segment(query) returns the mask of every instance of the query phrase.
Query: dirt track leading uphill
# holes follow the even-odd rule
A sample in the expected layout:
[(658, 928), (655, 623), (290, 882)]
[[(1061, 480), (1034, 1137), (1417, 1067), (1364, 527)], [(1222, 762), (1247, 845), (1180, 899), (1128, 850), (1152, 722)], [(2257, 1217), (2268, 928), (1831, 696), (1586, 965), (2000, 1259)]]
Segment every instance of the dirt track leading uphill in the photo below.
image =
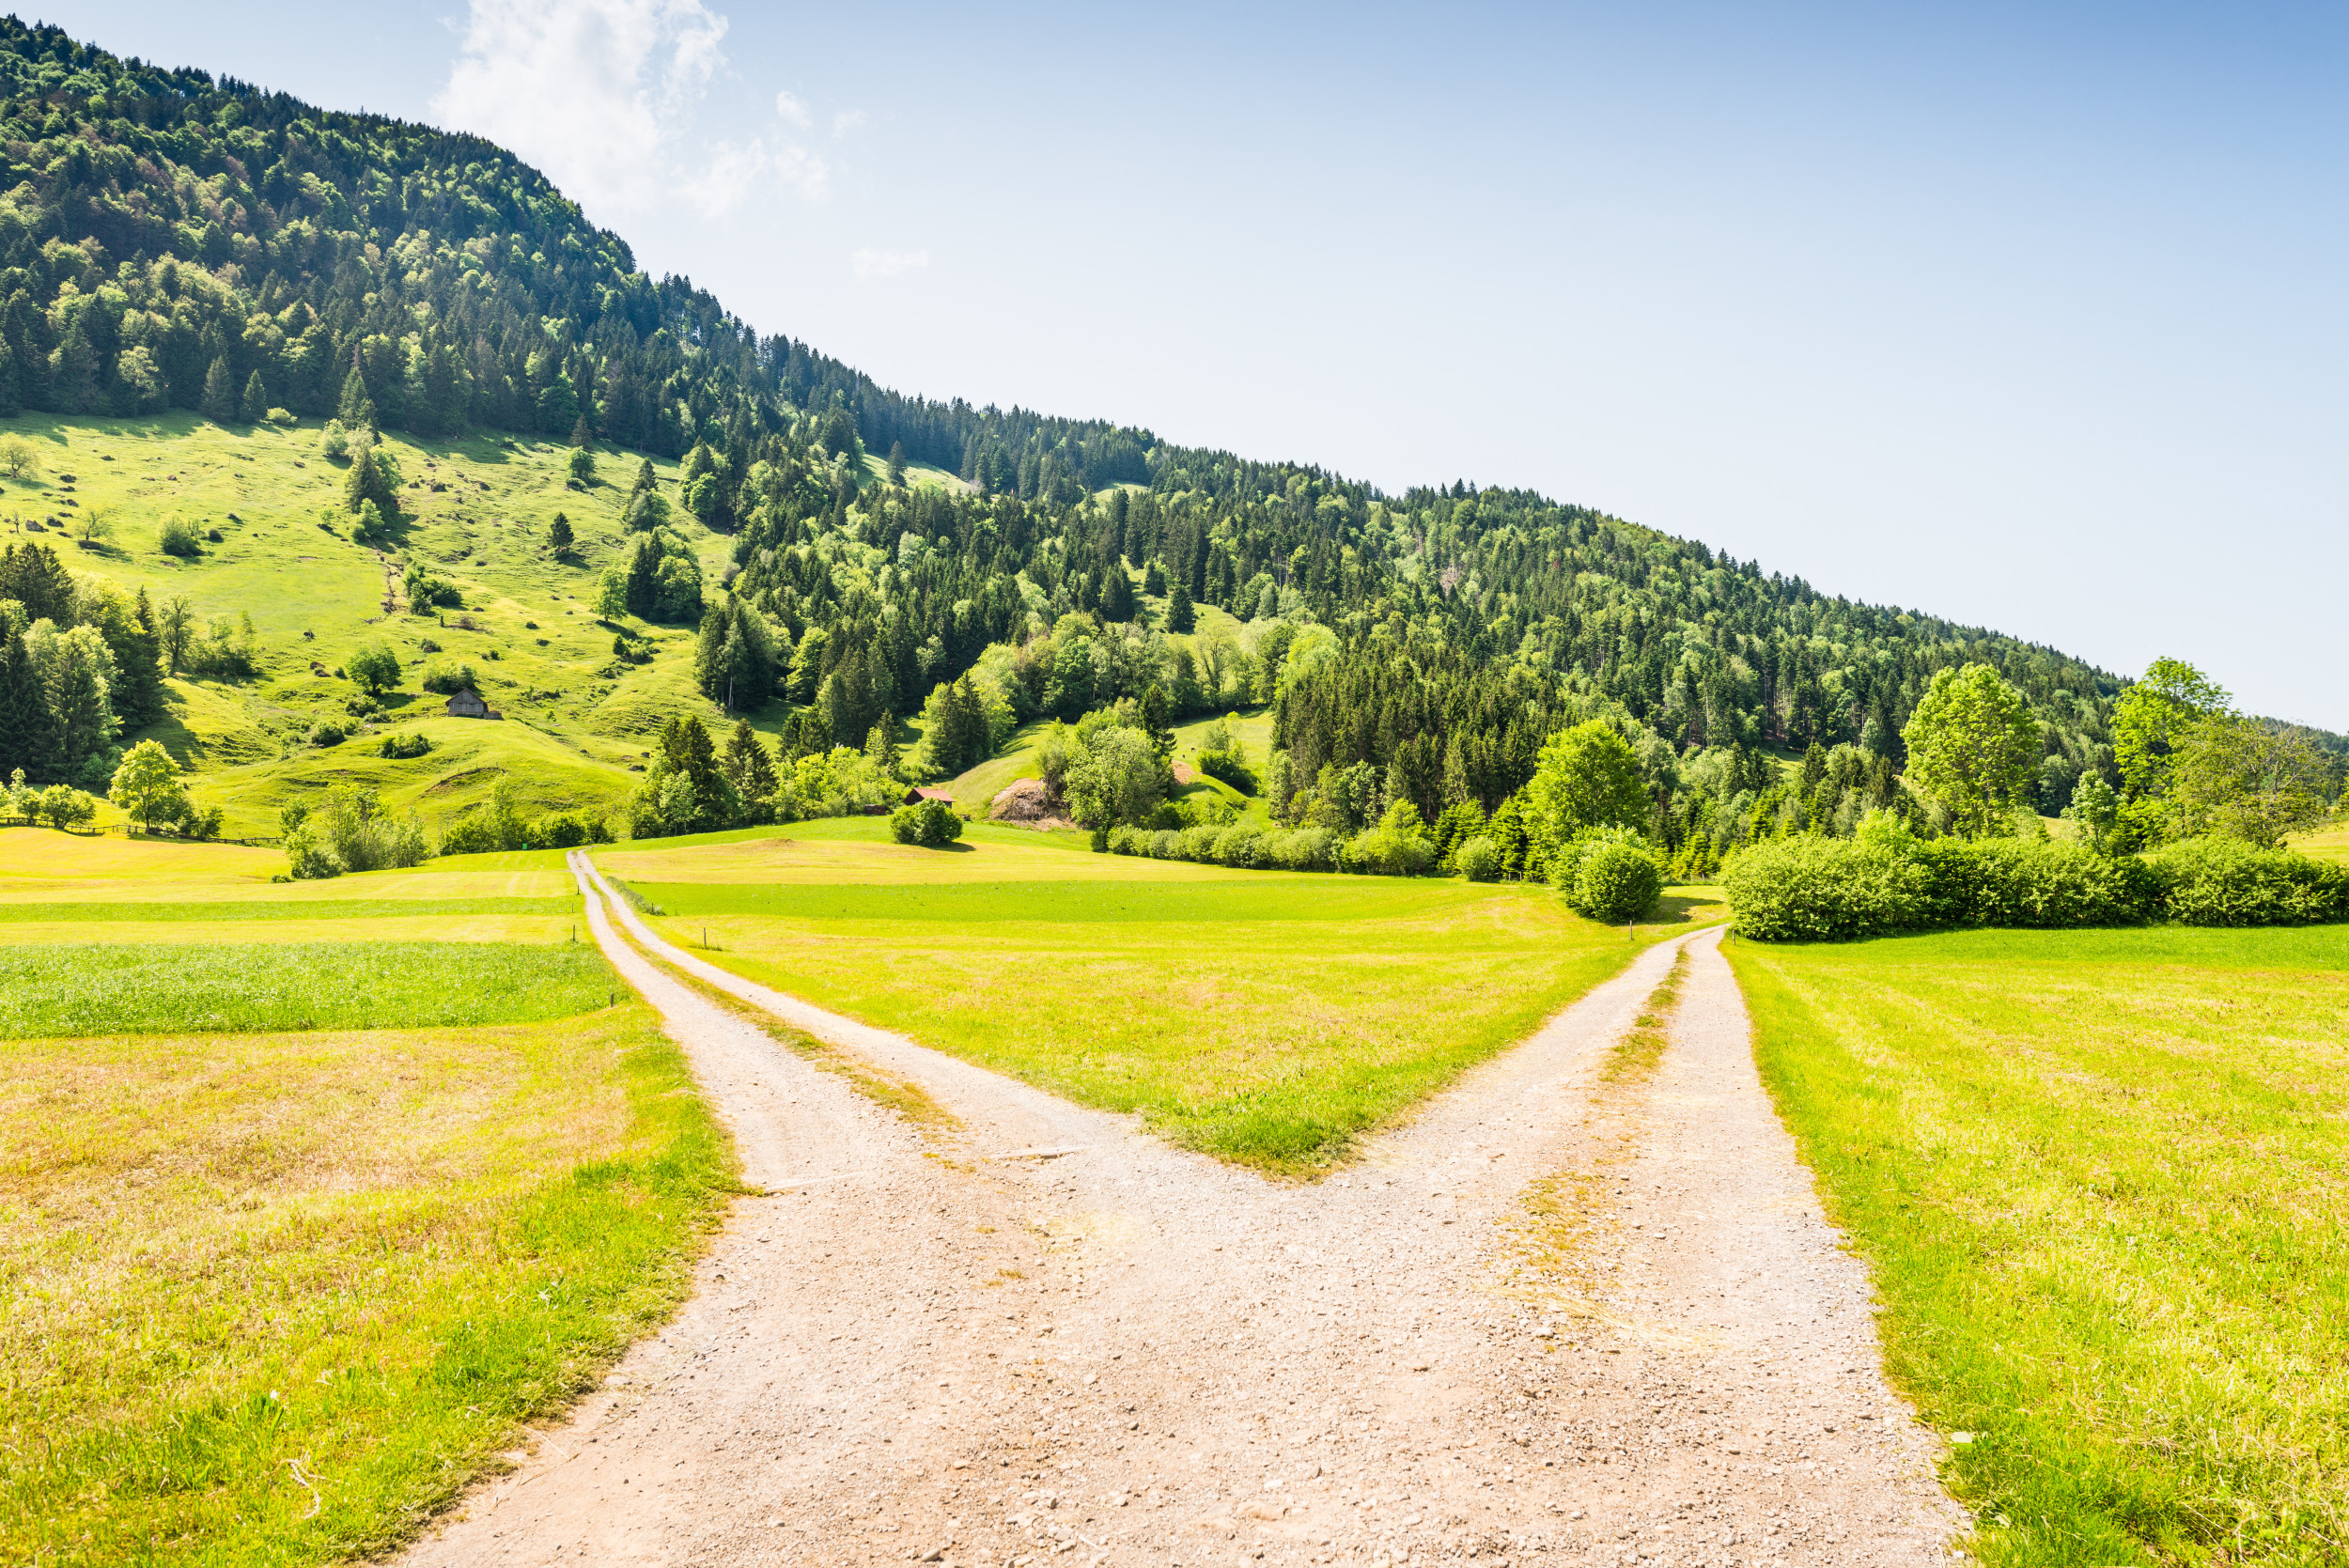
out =
[[(1673, 960), (1659, 947), (1371, 1146), (1356, 1169), (1313, 1187), (1277, 1185), (1151, 1140), (1131, 1120), (1081, 1109), (894, 1036), (817, 1013), (664, 947), (615, 899), (620, 918), (660, 956), (925, 1087), (963, 1124), (932, 1141), (677, 981), (618, 938), (583, 876), (597, 940), (659, 1009), (737, 1134), (746, 1178), (772, 1195), (741, 1202), (676, 1324), (629, 1354), (608, 1385), (410, 1557), (414, 1563), (967, 1563), (1497, 1562), (1917, 1563), (1941, 1559), (1965, 1522), (1930, 1478), (1936, 1446), (1881, 1385), (1863, 1273), (1839, 1250), (1750, 1065), (1742, 1004), (1710, 933), (1688, 939), (1692, 968), (1662, 1069), (1642, 1090), (1595, 1092), (1596, 1067)], [(1527, 1268), (1546, 1235), (1527, 1202), (1582, 1230), (1567, 1280)]]

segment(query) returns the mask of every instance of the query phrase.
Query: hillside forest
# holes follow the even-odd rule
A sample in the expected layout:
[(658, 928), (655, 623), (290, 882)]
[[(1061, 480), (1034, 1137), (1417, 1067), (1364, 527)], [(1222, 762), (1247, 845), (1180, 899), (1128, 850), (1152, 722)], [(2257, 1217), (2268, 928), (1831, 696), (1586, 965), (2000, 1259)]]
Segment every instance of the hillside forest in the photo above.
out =
[[(694, 628), (692, 729), (668, 724), (658, 767), (624, 815), (641, 829), (713, 826), (848, 798), (815, 775), (775, 802), (801, 765), (914, 780), (955, 777), (1035, 721), (1114, 718), (1163, 763), (1165, 727), (1190, 716), (1268, 705), (1274, 749), (1247, 776), (1274, 824), (1360, 835), (1406, 806), (1446, 854), (1524, 793), (1554, 737), (1596, 722), (1620, 737), (1638, 771), (1642, 830), (1682, 876), (1708, 876), (1738, 844), (1797, 831), (1848, 836), (1870, 811), (1890, 811), (1927, 835), (1961, 828), (1948, 798), (1914, 786), (1906, 734), (1940, 674), (1983, 667), (2027, 704), (2030, 758), (2001, 812), (2050, 817), (2110, 791), (2115, 842), (2156, 843), (2176, 825), (2144, 802), (2167, 787), (2115, 726), (2132, 682), (2052, 648), (1909, 610), (1860, 603), (1578, 504), (1458, 481), (1390, 494), (1315, 467), (1174, 445), (1143, 429), (899, 395), (786, 336), (763, 336), (686, 281), (639, 272), (628, 247), (506, 151), (477, 138), (319, 107), (198, 71), (159, 70), (8, 18), (0, 33), (0, 412), (132, 419), (182, 409), (226, 427), (316, 423), (343, 488), (337, 514), (359, 538), (406, 562), (406, 611), (428, 613), (442, 598), (373, 436), (490, 430), (558, 442), (626, 476), (625, 545), (599, 576), (594, 608), (610, 621)], [(274, 659), (232, 614), (202, 618), (72, 570), (72, 550), (34, 539), (0, 555), (0, 776), (101, 790), (158, 709), (165, 678), (236, 681)], [(2340, 794), (2341, 738), (2259, 721), (2320, 759), (2324, 799)], [(724, 538), (723, 569), (708, 575), (678, 531), (687, 521)], [(1173, 828), (1146, 789), (1110, 826)], [(780, 745), (723, 726), (739, 714), (764, 715)], [(917, 721), (921, 744), (898, 755), (900, 722)], [(646, 458), (682, 461), (665, 483)]]

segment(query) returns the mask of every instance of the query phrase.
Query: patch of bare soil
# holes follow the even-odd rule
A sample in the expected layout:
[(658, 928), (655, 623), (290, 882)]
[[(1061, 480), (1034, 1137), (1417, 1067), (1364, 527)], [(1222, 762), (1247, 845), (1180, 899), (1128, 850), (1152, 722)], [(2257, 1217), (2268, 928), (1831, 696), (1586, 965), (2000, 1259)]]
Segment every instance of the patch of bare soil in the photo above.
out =
[(685, 985), (617, 938), (593, 888), (589, 921), (606, 953), (661, 1010), (736, 1131), (748, 1179), (771, 1195), (741, 1202), (677, 1322), (630, 1352), (603, 1389), (410, 1556), (416, 1563), (1409, 1563), (1891, 1564), (1938, 1560), (1964, 1522), (1933, 1482), (1936, 1445), (1881, 1383), (1863, 1274), (1838, 1248), (1752, 1071), (1741, 1001), (1709, 935), (1696, 939), (1668, 1050), (1646, 1076), (1602, 1083), (1599, 1072), (1675, 956), (1659, 947), (1371, 1146), (1359, 1167), (1313, 1187), (1274, 1184), (1154, 1141), (1130, 1119), (1088, 1110), (752, 985), (657, 941), (616, 898), (609, 905), (650, 953), (921, 1087), (960, 1120), (925, 1134)]

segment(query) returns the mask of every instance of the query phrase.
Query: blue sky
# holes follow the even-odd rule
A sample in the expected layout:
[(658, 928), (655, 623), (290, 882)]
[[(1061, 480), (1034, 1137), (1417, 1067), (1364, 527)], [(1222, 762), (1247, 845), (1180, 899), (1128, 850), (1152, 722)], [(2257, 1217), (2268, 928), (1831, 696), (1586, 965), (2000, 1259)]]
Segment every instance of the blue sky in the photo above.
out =
[(1450, 7), (729, 7), (721, 0), (474, 0), (408, 14), (132, 3), (52, 5), (41, 15), (118, 52), (226, 71), (319, 101), (478, 129), (541, 165), (654, 270), (687, 272), (762, 330), (799, 336), (904, 390), (1144, 424), (1170, 440), (1317, 462), (1392, 489), (1455, 478), (1532, 488), (1710, 543), (1835, 591), (1982, 623), (2131, 672), (2163, 652), (2199, 662), (2253, 708), (2349, 731), (2349, 691), (2336, 675), (2349, 516), (2349, 10), (2306, 7), (1829, 6)]

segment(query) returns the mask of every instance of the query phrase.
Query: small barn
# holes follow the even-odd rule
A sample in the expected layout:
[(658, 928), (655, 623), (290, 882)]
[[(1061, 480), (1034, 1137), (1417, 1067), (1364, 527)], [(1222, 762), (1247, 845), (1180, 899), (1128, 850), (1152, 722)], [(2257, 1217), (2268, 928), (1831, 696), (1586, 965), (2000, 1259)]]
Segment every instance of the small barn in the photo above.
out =
[(504, 716), (471, 688), (464, 688), (447, 699), (445, 713), (451, 717), (494, 720), (501, 720)]
[(907, 790), (901, 803), (905, 805), (915, 805), (926, 800), (942, 800), (951, 806), (955, 802), (951, 790), (941, 787), (913, 787)]

